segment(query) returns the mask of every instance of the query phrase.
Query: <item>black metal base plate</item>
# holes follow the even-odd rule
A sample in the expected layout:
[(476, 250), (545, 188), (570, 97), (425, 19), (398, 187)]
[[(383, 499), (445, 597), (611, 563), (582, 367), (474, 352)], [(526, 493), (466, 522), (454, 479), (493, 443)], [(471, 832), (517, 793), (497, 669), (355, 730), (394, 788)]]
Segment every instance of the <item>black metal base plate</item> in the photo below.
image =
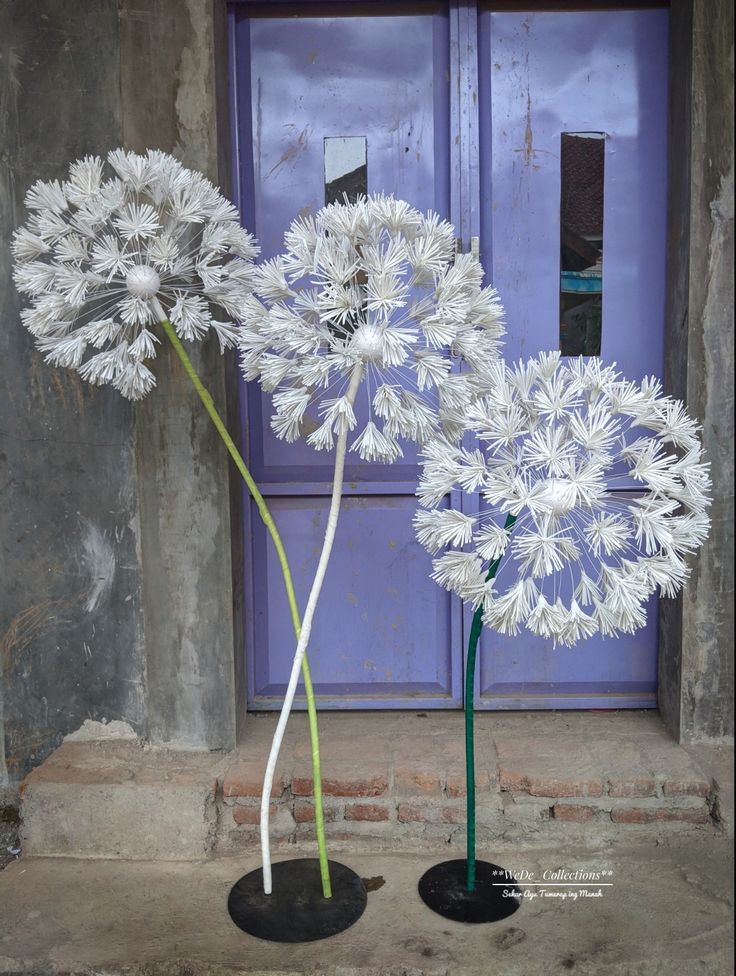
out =
[(272, 895), (264, 895), (262, 868), (257, 869), (242, 877), (231, 889), (228, 900), (228, 911), (233, 922), (242, 930), (261, 939), (285, 943), (310, 942), (330, 937), (352, 926), (362, 915), (367, 903), (367, 893), (361, 878), (349, 868), (335, 861), (329, 861), (332, 896), (329, 900), (323, 897), (318, 858), (303, 858), (274, 863), (272, 867)]
[(467, 863), (465, 859), (456, 859), (443, 862), (432, 867), (419, 879), (418, 890), (421, 898), (432, 910), (450, 920), (469, 923), (483, 923), (503, 920), (513, 914), (521, 906), (521, 892), (514, 878), (498, 865), (476, 860), (476, 884), (473, 893), (466, 890)]

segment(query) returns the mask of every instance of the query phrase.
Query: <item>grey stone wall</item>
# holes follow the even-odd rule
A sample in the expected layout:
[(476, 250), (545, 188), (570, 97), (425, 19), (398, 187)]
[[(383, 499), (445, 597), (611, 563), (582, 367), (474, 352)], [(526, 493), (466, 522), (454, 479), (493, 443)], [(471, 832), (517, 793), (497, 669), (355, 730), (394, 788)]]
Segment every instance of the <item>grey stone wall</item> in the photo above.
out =
[[(183, 747), (229, 747), (235, 743), (235, 717), (231, 537), (227, 458), (225, 449), (177, 360), (169, 356), (159, 363), (156, 392), (136, 409), (136, 451), (140, 496), (142, 582), (147, 654), (149, 733), (154, 742), (170, 742)], [(205, 173), (227, 189), (227, 180), (218, 161), (218, 114), (228, 108), (218, 103), (215, 50), (223, 59), (225, 50), (223, 5), (205, 0), (124, 0), (120, 4), (121, 86), (124, 145), (137, 151), (153, 146), (173, 153), (186, 164)], [(226, 410), (223, 360), (215, 343), (191, 350), (196, 367), (223, 414)], [(226, 120), (220, 119), (220, 128), (227, 131)]]
[[(0, 150), (3, 156), (0, 187), (0, 491), (0, 574), (0, 780), (18, 780), (86, 719), (123, 719), (154, 741), (195, 748), (228, 748), (234, 744), (235, 716), (230, 509), (226, 454), (184, 375), (164, 347), (157, 363), (157, 388), (145, 403), (131, 406), (113, 390), (88, 387), (72, 372), (46, 366), (19, 322), (19, 299), (11, 283), (10, 234), (24, 218), (22, 195), (35, 180), (62, 177), (71, 159), (117, 146), (164, 148), (218, 181), (217, 85), (215, 81), (215, 47), (222, 51), (223, 5), (207, 0), (97, 0), (92, 4), (69, 0), (1, 0), (0, 5)], [(215, 347), (196, 351), (197, 368), (224, 411), (224, 365)]]
[(84, 4), (43, 0), (31, 4), (5, 1), (0, 8), (1, 136), (3, 159), (0, 190), (2, 248), (0, 252), (0, 424), (2, 588), (0, 639), (5, 763), (9, 777), (17, 778), (58, 744), (62, 735), (87, 719), (126, 719), (141, 731), (145, 730), (143, 629), (140, 578), (136, 548), (138, 516), (132, 410), (114, 391), (85, 386), (74, 372), (47, 368), (19, 321), (19, 298), (11, 282), (11, 260), (7, 245), (13, 228), (24, 219), (23, 192), (37, 179), (59, 177), (72, 159), (93, 151), (102, 152), (120, 143), (122, 136), (118, 75), (120, 59), (115, 2), (98, 4), (93, 18)]
[(663, 602), (660, 665), (660, 707), (674, 735), (686, 742), (733, 736), (734, 582), (734, 458), (733, 207), (734, 149), (733, 126), (733, 3), (726, 0), (679, 0), (672, 6), (670, 157), (670, 220), (666, 384), (669, 391), (687, 401), (690, 411), (700, 419), (713, 481), (712, 531), (695, 564), (693, 574), (681, 600)]

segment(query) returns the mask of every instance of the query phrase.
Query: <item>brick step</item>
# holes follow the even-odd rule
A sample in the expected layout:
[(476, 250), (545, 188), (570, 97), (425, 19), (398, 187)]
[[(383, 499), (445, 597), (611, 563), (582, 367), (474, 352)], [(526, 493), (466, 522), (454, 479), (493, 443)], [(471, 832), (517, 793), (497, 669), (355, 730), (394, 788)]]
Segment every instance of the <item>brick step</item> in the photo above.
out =
[[(480, 714), (476, 726), (478, 844), (482, 845), (561, 839), (588, 842), (659, 838), (661, 834), (714, 831), (719, 825), (719, 783), (707, 766), (669, 738), (655, 712), (598, 714), (582, 713)], [(257, 848), (261, 782), (276, 716), (249, 716), (245, 745), (229, 755), (182, 753), (143, 747), (137, 742), (66, 742), (23, 783), (24, 850), (35, 855), (187, 859)], [(458, 848), (464, 845), (465, 790), (462, 716), (456, 713), (414, 714), (330, 714), (320, 717), (326, 834), (333, 850)], [(305, 716), (295, 714), (285, 740), (271, 798), (271, 832), (274, 848), (314, 846), (311, 760)]]
[[(539, 735), (501, 737), (498, 731), (489, 744), (482, 728), (475, 744), (478, 757), (476, 800), (479, 835), (485, 843), (569, 827), (577, 834), (613, 838), (629, 825), (649, 828), (645, 833), (712, 825), (713, 784), (684, 751), (663, 737), (601, 758), (597, 770), (590, 741), (584, 746), (572, 741), (557, 744), (552, 762)], [(375, 747), (358, 765), (339, 758), (324, 763), (324, 806), (327, 838), (341, 847), (371, 840), (407, 849), (420, 849), (424, 845), (463, 844), (466, 813), (463, 743), (421, 739), (362, 741)], [(225, 771), (222, 790), (221, 850), (247, 848), (257, 843), (262, 765), (236, 754)], [(308, 756), (296, 756), (292, 768), (283, 770), (273, 789), (271, 808), (273, 841), (300, 842), (313, 838), (314, 809)], [(349, 744), (343, 741), (340, 752), (347, 752)]]

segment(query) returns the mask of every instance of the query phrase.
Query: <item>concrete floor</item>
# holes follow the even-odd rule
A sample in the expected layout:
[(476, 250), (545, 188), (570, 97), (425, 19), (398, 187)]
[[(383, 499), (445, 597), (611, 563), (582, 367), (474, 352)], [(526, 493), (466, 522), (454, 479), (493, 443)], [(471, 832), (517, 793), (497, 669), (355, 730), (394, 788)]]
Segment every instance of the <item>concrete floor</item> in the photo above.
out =
[(257, 865), (257, 858), (222, 858), (194, 863), (21, 858), (0, 873), (0, 973), (77, 973), (134, 976), (219, 976), (226, 973), (338, 976), (533, 976), (560, 973), (641, 976), (719, 975), (732, 973), (732, 848), (724, 837), (596, 852), (580, 849), (526, 852), (510, 848), (485, 855), (519, 873), (564, 870), (606, 871), (610, 888), (586, 882), (587, 892), (603, 891), (601, 897), (560, 898), (549, 895), (577, 889), (526, 887), (538, 895), (525, 900), (517, 914), (499, 924), (470, 926), (449, 922), (427, 910), (416, 893), (417, 878), (442, 856), (381, 854), (340, 858), (365, 877), (375, 879), (365, 914), (353, 928), (325, 942), (284, 946), (255, 939), (234, 928), (225, 909), (227, 894), (234, 881)]

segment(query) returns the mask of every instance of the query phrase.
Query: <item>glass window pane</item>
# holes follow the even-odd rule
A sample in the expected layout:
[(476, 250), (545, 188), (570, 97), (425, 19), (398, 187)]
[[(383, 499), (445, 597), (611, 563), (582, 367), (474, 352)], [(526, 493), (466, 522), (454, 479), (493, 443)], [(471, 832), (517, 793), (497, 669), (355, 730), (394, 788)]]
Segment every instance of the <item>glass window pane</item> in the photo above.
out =
[(352, 202), (356, 200), (358, 196), (367, 194), (367, 137), (324, 137), (325, 205), (343, 201), (345, 197)]
[(601, 132), (561, 133), (560, 292), (560, 350), (564, 356), (599, 356), (601, 351), (604, 185), (605, 134)]

